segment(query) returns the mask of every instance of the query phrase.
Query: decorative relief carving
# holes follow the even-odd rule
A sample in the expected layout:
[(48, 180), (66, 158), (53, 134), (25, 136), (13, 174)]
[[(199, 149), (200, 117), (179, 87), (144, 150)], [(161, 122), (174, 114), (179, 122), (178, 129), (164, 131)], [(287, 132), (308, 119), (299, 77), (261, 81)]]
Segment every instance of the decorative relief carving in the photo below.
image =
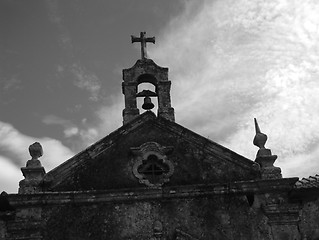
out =
[(155, 142), (147, 142), (136, 148), (130, 148), (133, 154), (136, 162), (133, 167), (133, 173), (139, 180), (139, 182), (151, 187), (161, 187), (164, 183), (168, 182), (174, 171), (174, 167), (172, 163), (167, 159), (167, 155), (171, 153), (173, 149), (172, 147), (166, 147), (162, 146)]

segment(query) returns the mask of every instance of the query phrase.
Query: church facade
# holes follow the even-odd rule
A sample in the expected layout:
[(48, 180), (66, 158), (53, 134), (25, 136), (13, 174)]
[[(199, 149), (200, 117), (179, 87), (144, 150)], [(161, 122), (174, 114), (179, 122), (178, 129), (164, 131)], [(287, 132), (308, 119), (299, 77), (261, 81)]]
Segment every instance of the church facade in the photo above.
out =
[[(0, 198), (0, 240), (26, 239), (33, 240), (106, 240), (144, 240), (148, 239), (159, 240), (189, 239), (208, 240), (218, 239), (267, 240), (319, 240), (319, 175), (307, 179), (283, 178), (279, 167), (273, 166), (277, 156), (264, 146), (268, 137), (263, 134), (255, 120), (256, 135), (253, 142), (259, 148), (255, 160), (250, 160), (216, 143), (197, 134), (175, 122), (174, 110), (171, 104), (170, 92), (171, 84), (168, 77), (168, 68), (160, 67), (146, 56), (146, 42), (155, 42), (155, 38), (146, 38), (143, 32), (139, 38), (132, 37), (132, 42), (141, 42), (142, 55), (133, 67), (123, 70), (122, 90), (124, 95), (123, 126), (50, 171), (46, 173), (39, 159), (42, 155), (42, 146), (38, 143), (31, 144), (29, 150), (32, 159), (21, 169), (25, 178), (20, 183), (19, 194), (8, 194), (2, 192)], [(155, 86), (155, 91), (145, 90), (137, 93), (138, 85), (149, 82)], [(143, 109), (148, 110), (141, 114), (137, 106), (138, 97), (144, 98)], [(158, 110), (156, 114), (151, 111), (154, 105), (151, 101), (151, 97), (158, 100)]]

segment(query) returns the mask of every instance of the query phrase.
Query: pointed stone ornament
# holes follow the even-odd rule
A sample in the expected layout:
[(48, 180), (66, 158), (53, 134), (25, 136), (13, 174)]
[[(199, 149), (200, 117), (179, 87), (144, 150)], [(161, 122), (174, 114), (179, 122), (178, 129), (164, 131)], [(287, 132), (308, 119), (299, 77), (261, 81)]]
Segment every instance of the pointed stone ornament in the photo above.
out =
[(254, 145), (260, 148), (265, 148), (265, 144), (267, 140), (267, 135), (263, 133), (261, 133), (258, 123), (256, 118), (254, 118), (255, 128), (256, 134), (254, 138), (253, 143)]
[(269, 179), (282, 178), (281, 171), (282, 170), (278, 167), (273, 166), (274, 163), (277, 158), (277, 155), (272, 155), (271, 150), (264, 147), (267, 140), (267, 135), (261, 132), (261, 131), (256, 118), (254, 118), (255, 128), (256, 133), (254, 138), (253, 140), (253, 144), (258, 147), (259, 147), (259, 149), (256, 156), (255, 162), (256, 162), (260, 165), (261, 169), (261, 177), (264, 179)]
[(26, 166), (27, 167), (22, 167), (21, 170), (25, 179), (20, 181), (19, 186), (19, 194), (28, 194), (37, 192), (41, 191), (41, 187), (40, 185), (42, 181), (45, 174), (45, 170), (41, 163), (39, 159), (43, 154), (43, 150), (41, 144), (37, 142), (36, 142), (29, 146), (29, 151), (31, 158), (31, 159), (27, 161)]

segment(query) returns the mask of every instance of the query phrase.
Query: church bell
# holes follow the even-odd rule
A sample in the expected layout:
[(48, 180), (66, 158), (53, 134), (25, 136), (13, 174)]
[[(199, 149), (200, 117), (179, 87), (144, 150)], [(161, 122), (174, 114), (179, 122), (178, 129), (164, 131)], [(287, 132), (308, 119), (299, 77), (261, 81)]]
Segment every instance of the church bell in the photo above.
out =
[(152, 102), (150, 97), (148, 96), (147, 95), (144, 99), (144, 104), (143, 102), (142, 108), (146, 110), (150, 110), (150, 109), (154, 108), (154, 104)]

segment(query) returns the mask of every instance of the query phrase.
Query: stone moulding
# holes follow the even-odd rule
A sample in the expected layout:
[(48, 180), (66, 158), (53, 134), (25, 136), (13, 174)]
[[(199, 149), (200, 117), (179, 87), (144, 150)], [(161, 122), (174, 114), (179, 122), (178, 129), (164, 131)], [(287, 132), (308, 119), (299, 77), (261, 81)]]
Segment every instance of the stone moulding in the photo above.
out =
[(173, 187), (145, 188), (130, 189), (101, 191), (85, 191), (63, 192), (46, 192), (31, 194), (11, 194), (7, 196), (9, 202), (12, 207), (48, 205), (81, 204), (92, 204), (112, 202), (144, 201), (158, 199), (187, 198), (213, 196), (228, 194), (236, 194), (259, 193), (290, 191), (293, 187), (298, 178), (283, 178), (285, 179), (268, 180), (250, 181), (236, 182), (224, 184), (203, 184), (179, 186)]
[(300, 206), (297, 204), (267, 204), (262, 207), (264, 212), (268, 218), (268, 223), (271, 225), (288, 225), (292, 224), (293, 225), (299, 222), (300, 220), (299, 216)]

